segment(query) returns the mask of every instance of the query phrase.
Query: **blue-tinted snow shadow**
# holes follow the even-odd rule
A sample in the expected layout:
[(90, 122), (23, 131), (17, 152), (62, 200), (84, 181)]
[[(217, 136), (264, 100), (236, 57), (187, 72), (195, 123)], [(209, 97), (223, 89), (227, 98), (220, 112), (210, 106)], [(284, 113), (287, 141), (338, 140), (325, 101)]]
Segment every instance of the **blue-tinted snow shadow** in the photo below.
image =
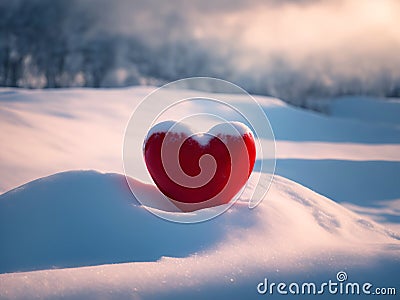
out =
[(302, 141), (337, 142), (366, 143), (370, 144), (383, 143), (400, 143), (400, 129), (385, 127), (384, 129), (377, 125), (348, 119), (338, 119), (312, 112), (295, 108), (288, 109), (287, 107), (278, 107), (276, 108), (266, 108), (265, 110), (270, 122), (277, 140)]
[[(392, 127), (378, 125), (375, 123), (369, 123), (362, 121), (343, 118), (343, 119), (331, 117), (308, 110), (293, 107), (285, 105), (279, 106), (274, 105), (270, 106), (265, 105), (262, 108), (270, 123), (276, 140), (295, 141), (306, 141), (338, 143), (388, 144), (395, 143), (400, 143), (400, 129)], [(234, 105), (247, 117), (250, 117), (250, 123), (245, 121), (230, 110), (226, 110), (220, 109), (218, 105), (214, 107), (204, 106), (199, 105), (195, 107), (196, 112), (209, 112), (211, 111), (228, 120), (244, 122), (251, 128), (257, 128), (257, 135), (261, 138), (271, 139), (270, 130), (260, 130), (266, 126), (266, 119), (253, 116), (260, 116), (260, 112), (259, 107), (250, 103), (240, 102)]]
[[(46, 178), (40, 179), (0, 196), (0, 273), (43, 269), (95, 265), (100, 264), (139, 261), (157, 261), (161, 256), (183, 257), (206, 249), (216, 244), (227, 234), (224, 229), (229, 219), (220, 218), (197, 224), (178, 224), (158, 218), (139, 205), (128, 188), (124, 176), (116, 174), (102, 174), (90, 171), (75, 171), (56, 174)], [(240, 224), (241, 227), (253, 226), (250, 219)]]
[[(297, 182), (309, 188), (338, 202), (344, 202), (351, 203), (363, 206), (379, 206), (379, 201), (382, 200), (400, 199), (400, 162), (392, 161), (361, 161), (339, 160), (317, 160), (295, 159), (277, 159), (276, 174), (280, 175)], [(260, 161), (257, 161), (255, 167), (256, 171), (260, 166)]]

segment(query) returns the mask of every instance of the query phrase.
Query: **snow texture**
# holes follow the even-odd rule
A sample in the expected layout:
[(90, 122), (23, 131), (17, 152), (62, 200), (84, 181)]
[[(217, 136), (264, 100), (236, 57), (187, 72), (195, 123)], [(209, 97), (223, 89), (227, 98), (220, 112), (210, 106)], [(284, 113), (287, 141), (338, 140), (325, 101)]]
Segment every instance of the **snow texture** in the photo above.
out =
[[(245, 194), (227, 213), (211, 221), (190, 225), (177, 224), (160, 219), (149, 213), (132, 196), (122, 175), (114, 174), (102, 174), (91, 171), (73, 171), (58, 174), (37, 180), (5, 194), (0, 199), (2, 249), (0, 253), (2, 272), (45, 270), (41, 272), (30, 272), (0, 275), (1, 296), (23, 298), (32, 295), (41, 298), (63, 295), (69, 297), (110, 297), (113, 293), (154, 298), (165, 293), (170, 297), (183, 292), (184, 298), (188, 297), (196, 286), (204, 293), (209, 285), (214, 288), (218, 287), (223, 294), (232, 295), (237, 288), (242, 287), (242, 296), (253, 295), (256, 283), (267, 274), (276, 278), (300, 274), (299, 279), (305, 276), (315, 279), (313, 272), (334, 276), (336, 271), (346, 267), (353, 278), (364, 278), (361, 270), (371, 261), (378, 271), (388, 267), (389, 263), (379, 261), (386, 259), (393, 265), (399, 266), (400, 236), (367, 218), (363, 218), (332, 201), (287, 179), (276, 177), (266, 200), (254, 210), (248, 210)], [(142, 188), (151, 196), (154, 187), (142, 184)], [(131, 263), (86, 268), (82, 266), (119, 263)], [(383, 283), (395, 283), (388, 273)]]
[(196, 133), (191, 129), (189, 125), (184, 123), (172, 121), (164, 121), (154, 125), (148, 132), (147, 136), (145, 139), (144, 144), (153, 134), (162, 133), (171, 133), (182, 134), (187, 137), (191, 137), (192, 139), (198, 142), (201, 146), (205, 146), (209, 143), (210, 139), (217, 136), (223, 140), (225, 136), (237, 137), (241, 137), (247, 134), (253, 134), (249, 127), (244, 124), (240, 122), (227, 122), (218, 124), (214, 126), (207, 132)]
[[(120, 156), (124, 129), (132, 109), (152, 88), (137, 88), (102, 90), (81, 89), (38, 91), (0, 89), (0, 139), (3, 143), (0, 152), (0, 231), (0, 299), (110, 299), (259, 299), (256, 287), (265, 277), (274, 282), (328, 281), (335, 278), (337, 271), (346, 270), (350, 281), (371, 282), (376, 286), (398, 287), (400, 260), (400, 190), (398, 182), (400, 175), (400, 130), (392, 121), (387, 123), (322, 115), (290, 107), (279, 100), (265, 97), (257, 97), (272, 124), (277, 140), (277, 172), (266, 198), (253, 211), (247, 208), (249, 194), (244, 194), (227, 212), (212, 220), (197, 224), (176, 224), (156, 217), (136, 201), (126, 184)], [(159, 194), (151, 183), (143, 182), (144, 174), (139, 165), (132, 181), (138, 192), (157, 201)], [(251, 110), (240, 96), (232, 95), (231, 100), (242, 104), (247, 111)], [(267, 184), (269, 174), (255, 173), (261, 177), (261, 184)], [(156, 207), (170, 214), (181, 214), (168, 207)], [(233, 122), (228, 111), (215, 111)], [(202, 111), (202, 107), (191, 105), (188, 111)], [(186, 91), (168, 91), (184, 98)], [(336, 298), (340, 296), (318, 295), (319, 299)], [(398, 296), (381, 296), (382, 299), (394, 299)], [(135, 160), (143, 159), (141, 153), (136, 153)], [(270, 298), (283, 298), (278, 295), (264, 295)], [(264, 158), (258, 157), (255, 169)]]

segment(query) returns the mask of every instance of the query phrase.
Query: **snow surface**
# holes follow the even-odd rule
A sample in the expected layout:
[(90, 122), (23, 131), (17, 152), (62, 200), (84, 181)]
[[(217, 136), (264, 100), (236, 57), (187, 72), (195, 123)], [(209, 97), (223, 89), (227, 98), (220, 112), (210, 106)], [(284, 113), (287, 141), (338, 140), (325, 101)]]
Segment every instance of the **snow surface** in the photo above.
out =
[(226, 122), (217, 124), (208, 130), (200, 132), (195, 132), (189, 125), (185, 123), (168, 120), (156, 124), (149, 130), (145, 139), (144, 144), (154, 133), (164, 133), (168, 132), (171, 133), (182, 134), (193, 139), (198, 142), (201, 146), (205, 146), (209, 143), (210, 139), (215, 136), (219, 136), (223, 141), (225, 136), (240, 137), (246, 134), (253, 134), (249, 127), (244, 124), (240, 122)]
[[(400, 248), (399, 234), (400, 230), (400, 131), (396, 125), (325, 116), (291, 107), (276, 99), (257, 97), (272, 124), (277, 141), (277, 173), (265, 200), (253, 210), (247, 209), (248, 195), (244, 194), (233, 207), (216, 219), (198, 224), (175, 224), (156, 217), (139, 204), (129, 191), (122, 171), (121, 152), (124, 129), (132, 110), (153, 88), (137, 88), (101, 90), (84, 89), (33, 91), (13, 89), (0, 89), (0, 188), (4, 193), (0, 195), (0, 274), (0, 299), (45, 298), (92, 299), (104, 298), (135, 299), (229, 299), (257, 299), (256, 285), (265, 278), (278, 282), (314, 280), (318, 282), (334, 279), (338, 271), (345, 270), (352, 281), (371, 282), (376, 286), (399, 286)], [(149, 197), (159, 196), (152, 184), (141, 182), (144, 170), (138, 167), (132, 180), (140, 193)], [(203, 107), (189, 102), (179, 113), (202, 111)], [(248, 112), (252, 109), (239, 95), (228, 95)], [(228, 110), (215, 112), (233, 121)], [(185, 97), (186, 90), (164, 92)], [(168, 207), (157, 207), (171, 214), (179, 214)], [(268, 174), (258, 174), (262, 177), (261, 184), (267, 184)], [(138, 161), (143, 159), (140, 152), (133, 157)], [(264, 158), (257, 157), (256, 169)], [(271, 298), (282, 298), (277, 295), (264, 295)]]
[(343, 96), (328, 102), (329, 112), (332, 115), (337, 117), (357, 119), (366, 122), (372, 122), (377, 124), (390, 126), (400, 128), (400, 98), (380, 98), (356, 96)]
[(154, 134), (159, 133), (164, 133), (168, 132), (180, 134), (185, 134), (183, 135), (190, 136), (192, 133), (192, 131), (188, 125), (186, 124), (169, 120), (170, 121), (165, 121), (155, 124), (148, 132), (145, 142)]
[[(254, 294), (256, 284), (268, 275), (272, 278), (291, 278), (295, 273), (298, 279), (311, 278), (316, 280), (318, 274), (323, 274), (327, 280), (345, 267), (352, 279), (375, 280), (375, 284), (396, 284), (393, 267), (400, 267), (400, 236), (367, 218), (363, 218), (336, 203), (289, 180), (276, 176), (266, 201), (253, 210), (248, 209), (245, 195), (228, 212), (213, 220), (199, 224), (185, 225), (170, 222), (157, 218), (144, 209), (131, 195), (123, 176), (116, 174), (102, 174), (91, 171), (71, 171), (50, 176), (27, 184), (3, 195), (0, 202), (2, 247), (1, 252), (1, 272), (10, 272), (43, 269), (47, 271), (4, 274), (0, 276), (0, 297), (18, 298), (31, 297), (44, 298), (58, 296), (77, 298), (119, 297), (156, 298), (161, 295), (172, 298), (178, 295), (184, 299), (193, 293), (199, 297), (209, 293), (208, 286), (225, 296), (239, 299)], [(363, 273), (367, 263), (373, 265), (375, 271), (385, 270), (380, 279), (368, 277)], [(127, 262), (135, 262), (87, 268), (81, 266)], [(143, 185), (150, 196), (155, 187)], [(71, 270), (64, 267), (79, 267)]]
[(214, 127), (210, 129), (209, 133), (215, 135), (225, 135), (230, 136), (228, 135), (235, 136), (242, 136), (246, 134), (252, 134), (252, 132), (249, 127), (244, 124), (240, 122), (231, 122), (227, 123), (223, 123), (215, 125)]

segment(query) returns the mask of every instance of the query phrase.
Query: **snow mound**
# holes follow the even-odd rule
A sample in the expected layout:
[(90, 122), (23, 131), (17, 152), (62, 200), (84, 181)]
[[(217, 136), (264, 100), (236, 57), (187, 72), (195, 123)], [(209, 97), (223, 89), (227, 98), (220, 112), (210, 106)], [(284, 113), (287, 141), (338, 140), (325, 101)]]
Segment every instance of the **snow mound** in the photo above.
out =
[[(130, 192), (123, 174), (104, 174), (93, 171), (70, 171), (35, 180), (0, 196), (0, 273), (10, 272), (95, 265), (108, 263), (157, 261), (162, 257), (187, 257), (196, 253), (210, 254), (217, 249), (234, 260), (245, 259), (237, 253), (252, 253), (255, 264), (264, 262), (273, 253), (296, 253), (294, 260), (304, 258), (302, 253), (321, 252), (322, 248), (348, 250), (356, 246), (359, 252), (369, 253), (371, 247), (382, 250), (388, 245), (396, 245), (396, 249), (400, 249), (399, 237), (376, 223), (358, 216), (338, 204), (287, 179), (276, 177), (267, 198), (254, 210), (248, 210), (246, 194), (226, 213), (210, 221), (197, 224), (178, 224), (166, 221), (153, 215), (140, 205)], [(136, 188), (150, 197), (157, 197), (156, 187), (135, 181)], [(285, 265), (292, 255), (286, 255), (280, 266)]]
[[(255, 286), (266, 277), (273, 282), (335, 279), (337, 271), (346, 270), (350, 281), (371, 282), (376, 286), (398, 286), (400, 263), (399, 236), (377, 223), (389, 226), (399, 233), (399, 217), (400, 131), (397, 115), (399, 105), (396, 99), (365, 104), (365, 111), (358, 113), (356, 121), (351, 111), (357, 109), (359, 102), (337, 101), (330, 117), (291, 107), (277, 99), (256, 96), (271, 123), (276, 139), (277, 171), (282, 177), (276, 176), (265, 200), (253, 210), (248, 209), (248, 197), (245, 193), (227, 212), (212, 220), (197, 224), (175, 224), (156, 217), (139, 204), (128, 189), (121, 165), (121, 144), (125, 127), (133, 109), (154, 87), (135, 87), (123, 89), (96, 90), (92, 89), (45, 90), (0, 89), (0, 171), (0, 233), (0, 274), (0, 289), (0, 299), (66, 298), (81, 299), (260, 299)], [(135, 192), (154, 201), (165, 214), (176, 214), (176, 208), (157, 201), (160, 195), (153, 185), (141, 183), (149, 180), (140, 153), (132, 154), (138, 166), (131, 175)], [(206, 112), (204, 103), (189, 102), (170, 112), (169, 119), (178, 119), (194, 112)], [(258, 109), (239, 95), (209, 94), (210, 98), (227, 97), (248, 116)], [(185, 90), (164, 91), (163, 97), (187, 98), (193, 93)], [(228, 120), (241, 121), (229, 112), (215, 106), (215, 113)], [(145, 120), (160, 108), (155, 106), (141, 116)], [(57, 172), (74, 169), (99, 170), (108, 174), (91, 171)], [(252, 173), (263, 177), (261, 184), (268, 182), (268, 174)], [(145, 136), (135, 133), (134, 138), (141, 144)], [(259, 156), (256, 165), (268, 161), (268, 157)], [(261, 144), (268, 145), (266, 137), (259, 136)], [(16, 190), (11, 189), (30, 181)], [(264, 295), (271, 299), (276, 295)]]

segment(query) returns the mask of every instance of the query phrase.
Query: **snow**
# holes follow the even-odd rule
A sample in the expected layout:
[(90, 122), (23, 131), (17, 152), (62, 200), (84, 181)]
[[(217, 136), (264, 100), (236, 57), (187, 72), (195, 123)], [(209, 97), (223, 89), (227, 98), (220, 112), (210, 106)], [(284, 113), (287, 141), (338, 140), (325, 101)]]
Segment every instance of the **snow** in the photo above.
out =
[(187, 137), (191, 137), (192, 139), (196, 141), (202, 146), (206, 146), (209, 142), (211, 138), (218, 136), (223, 140), (225, 136), (237, 137), (241, 137), (246, 134), (252, 134), (252, 131), (244, 124), (240, 122), (228, 122), (220, 123), (214, 126), (205, 132), (196, 133), (191, 129), (189, 125), (181, 122), (177, 122), (170, 120), (155, 124), (149, 131), (144, 141), (145, 144), (149, 138), (154, 134), (158, 133), (167, 132), (171, 133), (182, 134)]
[(244, 124), (240, 122), (231, 122), (227, 123), (222, 123), (215, 126), (211, 129), (209, 130), (210, 134), (224, 136), (222, 135), (238, 136), (242, 136), (246, 134), (252, 134), (252, 132), (249, 127)]
[(204, 133), (199, 133), (201, 134), (196, 134), (191, 136), (191, 138), (197, 142), (200, 146), (204, 147), (208, 145), (210, 141), (210, 140), (215, 136), (210, 134)]
[[(140, 295), (145, 298), (165, 293), (170, 297), (181, 292), (188, 297), (195, 286), (204, 292), (204, 284), (220, 287), (225, 293), (230, 294), (229, 285), (239, 285), (251, 295), (255, 284), (267, 274), (275, 274), (279, 268), (278, 277), (296, 273), (312, 275), (313, 271), (332, 273), (344, 267), (350, 270), (353, 277), (361, 277), (360, 268), (365, 262), (383, 258), (390, 258), (391, 263), (399, 266), (400, 236), (369, 220), (361, 217), (336, 203), (289, 180), (277, 176), (266, 200), (253, 210), (247, 208), (247, 198), (243, 198), (228, 212), (213, 220), (198, 224), (184, 225), (166, 221), (155, 217), (149, 213), (132, 198), (122, 176), (117, 174), (102, 174), (90, 171), (73, 171), (54, 175), (36, 181), (3, 195), (1, 201), (1, 215), (2, 241), (1, 260), (2, 272), (10, 272), (43, 269), (47, 271), (6, 274), (0, 275), (0, 296), (23, 298), (34, 294), (38, 299), (60, 295), (68, 297), (84, 297), (88, 292), (92, 298), (110, 296), (114, 293), (130, 296)], [(101, 267), (64, 269), (62, 268), (109, 264)], [(380, 268), (387, 267), (387, 263), (377, 263)], [(109, 265), (129, 261), (134, 263)], [(70, 186), (79, 187), (71, 190)]]
[(380, 98), (356, 96), (343, 96), (330, 101), (329, 102), (329, 113), (334, 116), (344, 118), (351, 118), (367, 122), (371, 122), (382, 125), (394, 126), (395, 127), (400, 128), (400, 98)]
[[(398, 182), (400, 175), (400, 130), (394, 122), (385, 123), (339, 116), (326, 116), (290, 107), (278, 99), (257, 97), (272, 125), (276, 138), (277, 172), (266, 198), (254, 209), (248, 209), (248, 202), (257, 177), (261, 177), (260, 184), (268, 185), (269, 174), (254, 172), (247, 191), (228, 211), (212, 220), (196, 224), (179, 224), (166, 221), (153, 215), (134, 198), (127, 186), (123, 173), (121, 157), (124, 129), (133, 109), (153, 88), (134, 88), (102, 90), (82, 89), (33, 91), (14, 89), (0, 89), (0, 191), (0, 290), (0, 299), (52, 298), (83, 299), (113, 298), (152, 299), (184, 299), (191, 298), (248, 299), (259, 298), (255, 287), (266, 277), (276, 282), (314, 280), (318, 282), (334, 279), (338, 271), (345, 270), (352, 281), (371, 282), (377, 286), (398, 286), (400, 259), (400, 190)], [(160, 194), (143, 173), (147, 171), (138, 167), (130, 179), (138, 192), (160, 204), (152, 209), (165, 210), (167, 214), (179, 215), (175, 208), (157, 200)], [(194, 102), (170, 112), (170, 116), (202, 111), (201, 103)], [(253, 108), (238, 95), (223, 95), (250, 113)], [(237, 121), (230, 111), (216, 108), (217, 114), (232, 121)], [(185, 98), (189, 92), (183, 90), (165, 92)], [(269, 158), (258, 155), (255, 170), (263, 162)], [(131, 154), (138, 163), (143, 158), (141, 153)], [(268, 140), (261, 136), (261, 142), (270, 145)], [(141, 144), (145, 137), (136, 135)], [(211, 99), (221, 95), (210, 94)]]
[(312, 160), (331, 159), (340, 160), (363, 161), (383, 161), (400, 162), (400, 147), (396, 144), (384, 144), (350, 143), (311, 142), (277, 141), (279, 151), (278, 155), (280, 159), (303, 159)]
[(169, 120), (171, 121), (164, 121), (160, 123), (155, 124), (149, 131), (145, 140), (145, 143), (153, 134), (160, 133), (164, 133), (168, 132), (172, 133), (183, 134), (189, 137), (192, 133), (191, 129), (186, 124)]
[(204, 134), (197, 134), (192, 136), (193, 139), (197, 141), (200, 145), (205, 146), (207, 145), (212, 137), (217, 137), (225, 142), (225, 138), (228, 136), (233, 137), (242, 137), (246, 134), (250, 134), (253, 135), (249, 127), (242, 123), (237, 121), (235, 122), (226, 122), (217, 124), (210, 129)]

